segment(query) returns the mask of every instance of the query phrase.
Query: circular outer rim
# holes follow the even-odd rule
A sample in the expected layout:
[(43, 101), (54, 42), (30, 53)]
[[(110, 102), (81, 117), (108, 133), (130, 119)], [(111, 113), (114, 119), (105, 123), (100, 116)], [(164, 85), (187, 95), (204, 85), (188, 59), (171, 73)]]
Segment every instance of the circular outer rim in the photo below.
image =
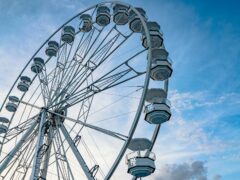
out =
[[(152, 46), (150, 38), (150, 34), (146, 24), (145, 19), (133, 6), (129, 4), (124, 2), (114, 1), (107, 1), (105, 2), (99, 3), (95, 5), (91, 6), (83, 11), (82, 11), (71, 18), (62, 25), (50, 36), (46, 40), (32, 56), (28, 62), (26, 64), (14, 82), (6, 96), (4, 100), (0, 109), (0, 113), (1, 112), (10, 94), (25, 70), (43, 47), (49, 42), (54, 35), (58, 33), (61, 29), (75, 18), (89, 10), (104, 4), (121, 4), (127, 6), (137, 14), (142, 24), (145, 34), (147, 38), (147, 42), (149, 46), (148, 53), (148, 57), (146, 73), (145, 78), (143, 91), (135, 117), (129, 132), (128, 139), (124, 144), (116, 159), (108, 173), (105, 178), (107, 180), (112, 176), (117, 167), (126, 151), (136, 129), (144, 105), (146, 94), (148, 87), (150, 79), (151, 66), (152, 58), (152, 51), (151, 53)], [(161, 125), (157, 125), (155, 129), (154, 134), (152, 137), (152, 143), (153, 141), (152, 148), (153, 146), (155, 141)], [(20, 99), (20, 100), (24, 97), (25, 93), (24, 93)], [(11, 119), (12, 120), (15, 114), (14, 112)]]

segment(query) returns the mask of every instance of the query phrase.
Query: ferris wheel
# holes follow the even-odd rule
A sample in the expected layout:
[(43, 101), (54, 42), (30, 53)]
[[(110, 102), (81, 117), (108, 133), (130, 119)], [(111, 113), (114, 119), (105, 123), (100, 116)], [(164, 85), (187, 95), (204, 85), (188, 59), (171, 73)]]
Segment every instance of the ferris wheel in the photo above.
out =
[[(168, 81), (172, 73), (172, 63), (163, 43), (163, 35), (157, 22), (150, 21), (142, 8), (136, 8), (128, 4), (120, 2), (104, 2), (93, 6), (77, 14), (57, 29), (40, 47), (30, 59), (13, 84), (6, 96), (0, 110), (0, 169), (1, 179), (11, 180), (22, 179), (41, 180), (50, 179), (117, 179), (120, 166), (126, 167), (126, 172), (136, 179), (151, 175), (155, 170), (155, 155), (152, 150), (160, 129), (161, 124), (169, 120), (171, 116), (170, 104), (167, 98), (168, 88)], [(157, 87), (150, 88), (149, 83), (157, 84)]]

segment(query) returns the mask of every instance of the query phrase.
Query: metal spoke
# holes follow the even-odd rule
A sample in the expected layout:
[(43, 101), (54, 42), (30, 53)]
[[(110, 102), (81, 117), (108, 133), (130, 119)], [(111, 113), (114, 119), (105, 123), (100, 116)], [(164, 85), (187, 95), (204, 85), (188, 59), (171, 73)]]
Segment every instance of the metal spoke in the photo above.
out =
[[(85, 34), (83, 34), (82, 38), (78, 45), (78, 48), (77, 48), (73, 57), (72, 62), (71, 60), (68, 67), (70, 67), (73, 61), (75, 63), (72, 66), (72, 68), (67, 68), (68, 71), (65, 73), (65, 77), (62, 78), (65, 85), (68, 85), (71, 78), (75, 77), (78, 70), (81, 66), (81, 64), (82, 62), (89, 50), (87, 49), (91, 41), (92, 36), (91, 36), (94, 32), (94, 28), (89, 35), (83, 41), (83, 38)], [(52, 99), (56, 96), (58, 96), (60, 92), (55, 92), (52, 97)], [(94, 41), (90, 47), (90, 49), (97, 38), (99, 37), (100, 33), (99, 33), (97, 37)], [(57, 87), (60, 89), (62, 87)], [(83, 53), (86, 51), (86, 54)], [(78, 61), (78, 57), (80, 58)], [(75, 72), (74, 70), (75, 67)], [(63, 87), (65, 86), (61, 86)]]
[[(73, 76), (72, 75), (72, 79), (69, 78), (68, 82), (67, 80), (67, 84), (70, 84), (75, 81), (76, 77), (77, 77), (78, 80), (79, 78), (78, 74), (79, 75), (85, 74), (85, 69), (88, 70), (90, 69), (84, 67), (87, 67), (88, 61), (91, 59), (92, 55), (91, 56), (91, 57), (87, 59), (87, 60), (84, 65), (83, 62), (86, 58), (86, 57), (92, 48), (93, 46), (100, 36), (104, 28), (102, 28), (99, 32), (97, 36), (94, 40), (90, 47), (83, 56), (82, 56), (81, 52), (83, 51), (77, 52), (75, 55), (80, 58), (79, 62), (80, 62), (78, 65), (76, 70)], [(105, 40), (107, 36), (100, 42), (98, 46), (94, 52), (98, 51), (97, 50)], [(112, 28), (108, 33), (108, 35), (112, 32)], [(84, 70), (84, 72), (81, 71)]]
[[(69, 94), (73, 94), (83, 83), (90, 75), (90, 74), (94, 74), (93, 73), (109, 56), (109, 54), (112, 54), (111, 52), (109, 53), (109, 52), (113, 45), (117, 40), (119, 36), (119, 34), (118, 34), (115, 36), (100, 49), (97, 51), (89, 58), (88, 63), (85, 67), (86, 70), (77, 77), (76, 76), (73, 81), (74, 83), (69, 87), (70, 91)], [(76, 81), (76, 77), (78, 80), (79, 81)], [(71, 86), (75, 88), (70, 88)], [(114, 52), (114, 50), (111, 51)]]
[[(85, 33), (84, 32), (78, 44), (77, 49), (76, 49), (73, 57), (68, 66), (69, 67), (66, 67), (67, 72), (65, 73), (65, 77), (62, 78), (64, 83), (67, 84), (68, 84), (70, 79), (74, 73), (74, 68), (77, 67), (77, 71), (81, 63), (84, 58), (88, 53), (92, 47), (96, 40), (97, 40), (103, 29), (102, 27), (102, 29), (95, 39), (91, 45), (89, 49), (88, 48), (89, 45), (91, 41), (93, 35), (96, 28), (93, 28), (89, 34), (88, 35), (86, 39), (83, 39), (85, 35)], [(96, 9), (95, 7), (91, 15), (93, 15)], [(77, 57), (79, 57), (81, 58), (78, 63)], [(82, 56), (84, 53), (85, 55), (82, 58)], [(87, 46), (84, 46), (84, 44), (87, 44)], [(52, 96), (52, 100), (55, 95)], [(73, 64), (72, 66), (72, 62), (74, 62)], [(77, 65), (79, 66), (74, 66)], [(90, 38), (90, 42), (89, 40)], [(81, 53), (81, 57), (80, 55)], [(53, 86), (53, 83), (52, 84)]]
[(73, 122), (78, 123), (82, 125), (84, 125), (84, 126), (89, 128), (100, 132), (111, 136), (117, 138), (121, 140), (126, 141), (128, 137), (122, 134), (108, 130), (106, 130), (106, 129), (95, 126), (82, 121), (71, 118), (57, 113), (50, 110), (47, 111), (58, 116), (64, 118)]
[(41, 109), (43, 108), (36, 105), (23, 101), (19, 101), (19, 103), (26, 104), (24, 105), (30, 106), (34, 108), (42, 110)]
[[(68, 49), (67, 51), (68, 45), (67, 43), (64, 43), (61, 54), (58, 59), (57, 66), (58, 71), (55, 78), (57, 80), (53, 83), (55, 83), (55, 93), (56, 93), (61, 90), (60, 89), (62, 85), (63, 81), (62, 78), (63, 80), (64, 72), (65, 72), (67, 68), (67, 64), (69, 61), (69, 57), (72, 50), (73, 44), (70, 44), (70, 48), (69, 52)], [(50, 96), (48, 97), (51, 99), (53, 99)], [(50, 101), (48, 105), (52, 103)], [(58, 60), (61, 58), (63, 60)]]
[[(66, 107), (70, 107), (80, 102), (86, 98), (88, 98), (96, 94), (121, 84), (130, 80), (138, 77), (146, 73), (144, 72), (138, 72), (128, 64), (134, 58), (146, 51), (147, 50), (141, 50), (141, 51), (137, 53), (125, 61), (96, 80), (86, 87), (77, 91), (77, 92), (70, 94), (62, 101), (58, 103), (53, 106), (52, 107), (56, 106), (60, 104), (67, 104)], [(134, 74), (128, 76), (127, 78), (123, 79), (122, 78), (129, 74), (130, 74), (131, 71)]]
[[(76, 72), (72, 79), (62, 91), (61, 95), (65, 97), (65, 93), (63, 92), (67, 92), (68, 89), (71, 89), (71, 87), (76, 87), (71, 90), (72, 92), (70, 93), (74, 93), (91, 74), (111, 55), (118, 49), (118, 47), (122, 45), (132, 34), (131, 34), (121, 42), (114, 48), (112, 49), (113, 46), (119, 37), (121, 35), (118, 33), (116, 35), (103, 45), (101, 44), (99, 45), (88, 59), (87, 61), (80, 70)], [(58, 99), (60, 95), (59, 95), (55, 97), (54, 102)], [(114, 28), (113, 28), (108, 32), (111, 33)], [(108, 36), (106, 36), (102, 43), (104, 42), (107, 37)], [(81, 70), (84, 70), (84, 72), (81, 72)], [(86, 78), (85, 75), (85, 74), (87, 74)], [(82, 78), (85, 77), (84, 79)]]

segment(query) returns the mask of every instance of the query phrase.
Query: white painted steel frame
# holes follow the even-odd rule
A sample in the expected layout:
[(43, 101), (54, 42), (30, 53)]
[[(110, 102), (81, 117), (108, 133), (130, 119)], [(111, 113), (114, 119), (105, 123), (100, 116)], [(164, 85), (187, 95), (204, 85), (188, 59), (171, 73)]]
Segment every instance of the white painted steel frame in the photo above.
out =
[[(148, 53), (148, 58), (150, 59), (147, 64), (146, 74), (145, 79), (144, 86), (139, 105), (132, 125), (126, 140), (122, 148), (110, 170), (105, 178), (106, 180), (110, 179), (116, 169), (126, 150), (128, 145), (132, 138), (138, 123), (143, 107), (147, 90), (148, 88), (150, 76), (152, 54), (151, 53), (151, 49), (152, 45), (151, 44), (150, 35), (146, 24), (144, 19), (140, 13), (133, 7), (129, 4), (116, 1), (109, 1), (111, 2), (106, 2), (98, 4), (87, 9), (79, 13), (61, 26), (44, 42), (32, 57), (23, 69), (14, 83), (7, 95), (0, 109), (1, 111), (5, 104), (8, 96), (9, 96), (19, 79), (32, 60), (36, 55), (53, 36), (58, 32), (67, 24), (77, 17), (81, 14), (100, 5), (107, 3), (113, 4), (117, 3), (125, 5), (132, 9), (139, 17), (143, 26), (147, 38), (147, 42), (149, 46)], [(10, 153), (10, 154), (6, 159), (0, 166), (0, 172), (2, 172), (7, 165), (11, 160), (15, 153), (21, 148), (22, 144), (25, 140), (30, 134), (30, 130), (33, 130), (37, 124), (33, 124), (27, 131), (17, 145)], [(84, 171), (88, 178), (91, 178), (89, 174), (85, 172), (90, 170), (83, 164), (86, 164), (80, 154), (75, 147), (72, 140), (64, 126), (62, 124), (61, 129), (68, 142), (72, 146), (70, 146), (74, 153), (77, 158), (81, 163), (80, 163)], [(44, 135), (41, 130), (42, 130), (43, 124), (46, 119), (43, 115), (47, 112), (42, 113), (42, 117), (39, 127), (40, 132), (38, 141), (36, 149), (37, 149), (42, 145), (43, 141), (43, 137)], [(39, 175), (40, 169), (39, 158), (35, 157), (33, 171), (31, 179), (35, 179)], [(161, 126), (156, 126), (156, 128), (152, 139), (153, 145), (155, 141), (160, 127)], [(49, 163), (45, 160), (47, 163), (43, 166), (45, 166)], [(21, 100), (25, 94), (19, 99)], [(84, 127), (88, 124), (84, 123)], [(92, 126), (91, 128), (98, 129)], [(44, 177), (46, 177), (46, 170), (45, 173)]]

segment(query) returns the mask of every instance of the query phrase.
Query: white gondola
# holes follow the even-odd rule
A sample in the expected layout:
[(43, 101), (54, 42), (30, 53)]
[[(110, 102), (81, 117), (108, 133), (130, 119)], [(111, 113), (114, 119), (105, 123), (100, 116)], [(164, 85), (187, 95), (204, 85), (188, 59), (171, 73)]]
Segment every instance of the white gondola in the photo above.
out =
[(8, 128), (6, 125), (0, 124), (0, 134), (5, 134), (7, 132)]
[(75, 37), (75, 31), (74, 27), (70, 26), (65, 26), (62, 31), (61, 40), (66, 43), (70, 43), (69, 44), (73, 42)]
[(151, 124), (161, 124), (169, 120), (171, 116), (170, 106), (170, 102), (168, 101), (166, 92), (162, 89), (156, 89), (152, 88), (154, 89), (149, 89), (146, 96), (146, 101), (150, 103), (151, 104), (146, 105), (145, 108), (144, 113), (145, 111), (145, 120)]
[(113, 21), (118, 25), (124, 25), (128, 23), (128, 7), (120, 4), (116, 4), (113, 8)]
[(16, 111), (18, 106), (19, 98), (15, 96), (9, 96), (8, 100), (9, 98), (9, 101), (6, 105), (6, 109), (10, 112), (15, 112)]
[[(129, 15), (129, 27), (133, 32), (137, 32), (138, 33), (142, 32), (142, 24), (140, 19), (136, 13), (132, 10), (130, 10)], [(145, 21), (147, 21), (146, 12), (141, 8), (136, 8), (136, 9), (143, 17)]]
[[(163, 37), (161, 36), (163, 36), (161, 32), (160, 31), (160, 25), (156, 22), (149, 22), (151, 21), (147, 22), (147, 26), (150, 34), (151, 44), (152, 44), (152, 48), (160, 48), (162, 46), (163, 42)], [(147, 38), (144, 31), (142, 33), (142, 43), (143, 47), (148, 48), (147, 39)]]
[(5, 124), (9, 123), (9, 119), (4, 117), (0, 117), (0, 123), (7, 123)]
[(44, 65), (44, 60), (42, 58), (38, 57), (36, 57), (35, 59), (34, 57), (33, 64), (31, 66), (31, 71), (35, 73), (41, 73), (43, 69)]
[(148, 176), (154, 172), (155, 170), (155, 154), (152, 152), (148, 151), (148, 149), (152, 146), (152, 142), (149, 140), (145, 138), (133, 138), (128, 147), (129, 149), (133, 151), (133, 152), (126, 155), (126, 163), (128, 166), (128, 173), (129, 173), (135, 177), (139, 178)]
[(92, 17), (88, 14), (82, 14), (80, 17), (80, 18), (82, 21), (82, 23), (80, 27), (79, 26), (80, 31), (84, 32), (88, 32), (92, 30)]
[(46, 55), (50, 56), (48, 57), (56, 56), (57, 54), (57, 52), (59, 48), (59, 44), (55, 41), (49, 41), (48, 44), (48, 46), (45, 51)]
[(166, 80), (171, 77), (172, 73), (172, 63), (170, 59), (168, 57), (168, 53), (164, 47), (160, 47), (162, 48), (158, 48), (152, 49), (152, 63), (151, 74), (151, 78), (154, 80), (158, 80), (162, 81)]
[(27, 92), (29, 88), (29, 87), (31, 84), (31, 79), (27, 76), (21, 76), (20, 79), (20, 81), (17, 86), (18, 89), (23, 92)]
[(96, 23), (100, 26), (105, 26), (109, 24), (110, 22), (111, 17), (110, 13), (110, 9), (106, 6), (99, 6), (97, 10), (96, 17)]

